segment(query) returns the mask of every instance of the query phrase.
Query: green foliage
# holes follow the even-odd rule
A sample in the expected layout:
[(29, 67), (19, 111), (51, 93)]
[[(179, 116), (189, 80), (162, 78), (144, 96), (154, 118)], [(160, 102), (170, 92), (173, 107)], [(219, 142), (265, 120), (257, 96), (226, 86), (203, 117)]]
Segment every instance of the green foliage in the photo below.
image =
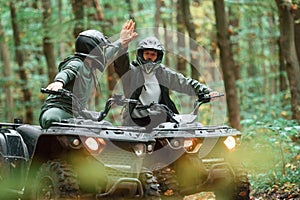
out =
[[(285, 100), (290, 100), (289, 96), (285, 94), (281, 94), (271, 95), (270, 99), (267, 102), (262, 96), (256, 96), (254, 93), (248, 97), (253, 101), (244, 101), (242, 108), (242, 112), (243, 118), (242, 122), (244, 135), (242, 148), (240, 153), (249, 171), (254, 193), (269, 189), (275, 184), (282, 185), (287, 182), (295, 183), (300, 186), (299, 178), (300, 172), (300, 143), (299, 139), (300, 126), (294, 121), (285, 118), (290, 110), (289, 104), (285, 104)], [(246, 105), (250, 103), (252, 105)]]

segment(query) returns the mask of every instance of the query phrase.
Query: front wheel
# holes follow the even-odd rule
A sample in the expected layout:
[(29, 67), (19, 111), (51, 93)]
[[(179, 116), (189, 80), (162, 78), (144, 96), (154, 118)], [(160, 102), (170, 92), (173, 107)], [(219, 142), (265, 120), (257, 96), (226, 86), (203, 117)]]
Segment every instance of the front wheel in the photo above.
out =
[(35, 179), (31, 195), (32, 199), (40, 200), (38, 199), (48, 200), (75, 199), (79, 199), (79, 186), (75, 175), (70, 167), (65, 163), (59, 160), (53, 160), (46, 163), (42, 164), (39, 170)]
[(156, 178), (151, 171), (147, 170), (140, 174), (140, 180), (142, 183), (144, 191), (144, 198), (148, 200), (159, 200), (161, 199), (160, 194), (159, 185)]
[(249, 200), (250, 198), (250, 185), (247, 174), (241, 168), (236, 170), (236, 179), (232, 184), (231, 182), (230, 187), (224, 188), (219, 190), (215, 192), (216, 196), (216, 200)]
[(181, 200), (185, 197), (184, 196), (180, 194), (179, 185), (176, 175), (176, 173), (174, 169), (171, 167), (169, 166), (156, 170), (154, 173), (158, 180), (160, 187), (159, 187), (161, 191), (161, 196), (163, 200)]

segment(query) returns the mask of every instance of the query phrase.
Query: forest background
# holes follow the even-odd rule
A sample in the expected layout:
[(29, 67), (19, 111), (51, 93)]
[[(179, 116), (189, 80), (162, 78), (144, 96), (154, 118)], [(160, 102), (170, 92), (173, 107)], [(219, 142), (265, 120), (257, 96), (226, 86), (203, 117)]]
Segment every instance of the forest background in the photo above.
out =
[[(135, 19), (137, 30), (154, 30), (147, 36), (159, 34), (164, 44), (168, 44), (168, 40), (176, 41), (185, 53), (186, 59), (179, 57), (165, 56), (164, 63), (185, 75), (205, 82), (207, 78), (192, 67), (191, 62), (197, 62), (198, 54), (192, 54), (201, 49), (209, 54), (208, 71), (214, 73), (218, 72), (224, 84), (225, 101), (221, 102), (226, 106), (224, 123), (242, 131), (244, 135), (242, 141), (241, 156), (249, 170), (253, 194), (269, 191), (267, 195), (299, 195), (300, 159), (300, 69), (299, 65), (300, 55), (300, 16), (299, 1), (283, 0), (164, 0), (125, 0), (121, 1), (101, 0), (27, 0), (11, 1), (0, 0), (0, 71), (0, 122), (11, 122), (18, 117), (27, 123), (37, 124), (41, 105), (46, 97), (40, 93), (40, 88), (45, 87), (50, 83), (57, 72), (57, 67), (60, 61), (74, 52), (74, 41), (79, 32), (88, 29), (96, 29), (108, 36), (118, 36), (124, 22), (130, 18)], [(100, 77), (101, 92), (95, 91), (92, 103), (99, 108), (112, 93), (118, 81), (112, 67), (108, 67)], [(158, 34), (156, 29), (151, 27), (161, 28), (168, 31)], [(179, 34), (186, 35), (188, 39), (180, 40)], [(279, 188), (284, 188), (287, 192), (280, 194)], [(169, 31), (178, 35), (168, 35)], [(131, 45), (133, 55), (135, 45)], [(209, 120), (202, 123), (209, 124)]]

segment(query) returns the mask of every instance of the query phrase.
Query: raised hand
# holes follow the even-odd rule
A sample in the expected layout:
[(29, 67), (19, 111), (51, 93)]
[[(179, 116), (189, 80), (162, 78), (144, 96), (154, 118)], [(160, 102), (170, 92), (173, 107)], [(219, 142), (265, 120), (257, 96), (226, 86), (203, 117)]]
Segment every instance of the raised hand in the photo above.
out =
[(134, 27), (135, 29), (135, 24), (131, 19), (124, 24), (120, 33), (120, 41), (122, 45), (122, 47), (128, 47), (128, 44), (132, 41), (138, 36), (137, 32), (135, 32)]

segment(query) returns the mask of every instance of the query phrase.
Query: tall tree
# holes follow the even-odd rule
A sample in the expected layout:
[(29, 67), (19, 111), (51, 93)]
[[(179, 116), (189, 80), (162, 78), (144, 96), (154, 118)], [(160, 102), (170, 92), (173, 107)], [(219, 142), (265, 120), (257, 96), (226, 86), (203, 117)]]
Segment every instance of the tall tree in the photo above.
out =
[(237, 91), (235, 81), (235, 76), (233, 66), (235, 66), (232, 53), (232, 49), (230, 41), (230, 36), (228, 32), (228, 25), (227, 18), (225, 10), (225, 5), (224, 0), (214, 0), (213, 2), (214, 6), (217, 34), (218, 46), (220, 50), (220, 59), (224, 80), (226, 94), (227, 106), (228, 108), (229, 122), (232, 127), (239, 129), (241, 128), (240, 121), (240, 113), (239, 104), (237, 96)]
[[(126, 0), (126, 2), (128, 6), (128, 8), (129, 18), (134, 20), (135, 22), (134, 18), (135, 14), (134, 15), (134, 10), (132, 6), (131, 0)], [(135, 24), (136, 29), (137, 27), (137, 25)]]
[[(117, 80), (117, 76), (114, 72), (113, 64), (111, 62), (110, 65), (106, 67), (107, 75), (108, 89), (109, 91), (113, 91), (114, 88), (116, 84)], [(105, 16), (103, 16), (103, 20), (105, 20), (109, 23), (107, 24), (114, 24), (114, 21), (111, 19), (105, 19)], [(104, 6), (105, 9), (112, 9), (112, 8), (111, 4), (106, 3)], [(105, 33), (107, 31), (107, 27), (104, 27), (103, 32)]]
[[(58, 0), (57, 2), (58, 12), (58, 19), (61, 23), (63, 20), (63, 4), (62, 0)], [(65, 57), (65, 44), (60, 42), (59, 44), (59, 48), (58, 55), (61, 57)]]
[(162, 1), (160, 0), (155, 0), (155, 4), (156, 8), (154, 18), (154, 28), (155, 26), (154, 32), (154, 36), (159, 37), (159, 35), (157, 27), (159, 27), (161, 22), (161, 13)]
[[(231, 28), (227, 31), (231, 34), (229, 35), (237, 35), (237, 33), (233, 30), (236, 29), (237, 29), (239, 25), (239, 17), (231, 6), (230, 8), (229, 6), (228, 11), (228, 15), (231, 16), (232, 16), (228, 23)], [(234, 68), (235, 76), (236, 80), (240, 79), (241, 77), (240, 67), (238, 63), (236, 61)], [(233, 54), (238, 53), (238, 48), (239, 50), (238, 43), (239, 42), (234, 42), (236, 43), (232, 43)]]
[(185, 31), (184, 15), (183, 14), (181, 4), (182, 1), (181, 0), (177, 0), (177, 5), (176, 3), (177, 11), (177, 17), (176, 15), (177, 23), (177, 40), (178, 52), (179, 56), (177, 59), (177, 70), (181, 73), (185, 75), (186, 75), (186, 63), (185, 56), (186, 58), (185, 51), (185, 41), (183, 35)]
[(289, 84), (291, 96), (292, 114), (292, 118), (300, 122), (300, 71), (299, 62), (297, 56), (295, 44), (294, 29), (294, 19), (293, 15), (291, 11), (291, 7), (292, 5), (290, 1), (280, 0), (276, 0), (277, 8), (278, 6), (280, 29), (280, 41), (281, 53), (283, 54), (283, 58), (286, 64), (286, 68)]
[(288, 88), (288, 86), (285, 74), (286, 72), (286, 64), (284, 56), (282, 52), (283, 46), (282, 48), (282, 43), (280, 42), (280, 38), (277, 43), (278, 43), (279, 49), (278, 55), (279, 59), (279, 90), (282, 91), (286, 91)]
[(5, 100), (5, 104), (4, 115), (5, 119), (10, 120), (8, 119), (13, 120), (11, 119), (11, 115), (13, 108), (13, 101), (12, 92), (11, 83), (10, 79), (11, 75), (9, 52), (8, 47), (5, 42), (5, 36), (2, 27), (1, 20), (0, 22), (0, 49), (1, 57), (3, 61), (3, 73), (2, 73), (4, 77), (9, 79), (10, 80), (6, 80), (4, 84)]
[(296, 49), (298, 60), (299, 62), (300, 60), (300, 9), (298, 8), (299, 9), (295, 9), (294, 12), (295, 13), (294, 16), (294, 29), (295, 43)]
[(84, 4), (83, 0), (71, 0), (72, 3), (72, 7), (73, 13), (75, 17), (75, 26), (73, 31), (73, 35), (75, 39), (79, 34), (81, 32), (84, 30)]
[[(170, 66), (170, 56), (168, 56), (168, 50), (173, 48), (172, 43), (168, 42), (168, 41), (172, 40), (172, 35), (170, 35), (168, 29), (167, 30), (168, 22), (171, 20), (167, 17), (163, 17), (161, 18), (162, 22), (162, 25), (164, 29), (164, 37), (163, 35), (165, 43), (165, 45), (164, 46), (167, 51), (166, 50), (165, 61), (166, 66)], [(161, 1), (161, 8), (158, 9), (161, 9), (166, 8), (166, 6), (165, 1)], [(164, 16), (166, 16), (165, 14)]]
[[(189, 44), (190, 42), (190, 49), (191, 63), (194, 64), (192, 63), (198, 64), (200, 61), (200, 56), (198, 53), (198, 44), (192, 41), (197, 39), (196, 36), (195, 26), (193, 22), (193, 18), (190, 11), (190, 1), (188, 0), (184, 0), (179, 2), (181, 2), (182, 11), (183, 11), (184, 20), (188, 34), (190, 39)], [(192, 76), (193, 79), (199, 80), (200, 75), (199, 70), (196, 69), (196, 66), (191, 66)]]
[(13, 33), (14, 42), (15, 48), (15, 56), (19, 69), (20, 83), (20, 87), (23, 94), (23, 104), (25, 108), (25, 122), (28, 123), (32, 123), (33, 121), (33, 110), (31, 102), (32, 96), (31, 92), (28, 86), (28, 76), (25, 66), (24, 68), (24, 63), (23, 52), (21, 48), (21, 45), (20, 34), (16, 15), (17, 11), (13, 1), (11, 0), (9, 3)]
[(42, 0), (43, 20), (43, 28), (44, 32), (43, 41), (43, 51), (46, 58), (48, 71), (48, 77), (50, 82), (53, 80), (56, 74), (57, 70), (55, 60), (54, 49), (54, 45), (52, 41), (51, 34), (52, 36), (51, 25), (51, 15), (52, 11), (51, 4), (51, 0)]
[(95, 17), (93, 18), (97, 21), (102, 21), (104, 18), (104, 14), (102, 9), (100, 5), (97, 0), (93, 0), (93, 4), (96, 10)]

